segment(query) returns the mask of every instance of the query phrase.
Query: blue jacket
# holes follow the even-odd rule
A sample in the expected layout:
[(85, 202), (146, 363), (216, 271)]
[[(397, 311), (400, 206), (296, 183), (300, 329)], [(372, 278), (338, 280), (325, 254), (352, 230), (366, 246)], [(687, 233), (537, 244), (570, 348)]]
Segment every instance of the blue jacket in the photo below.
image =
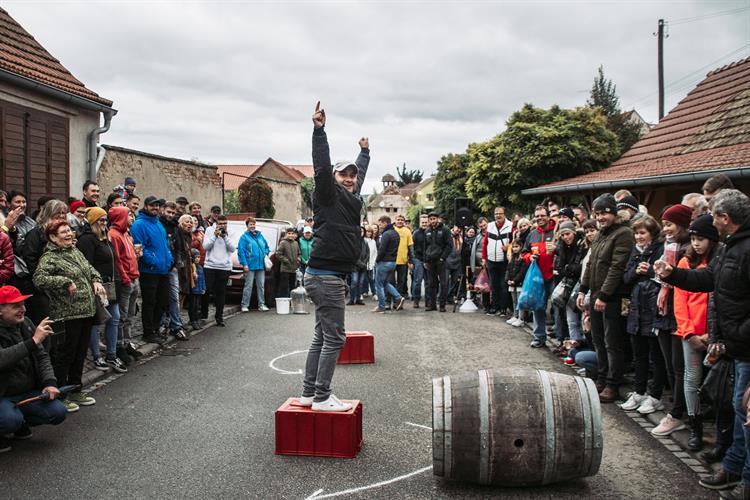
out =
[(250, 231), (246, 231), (241, 237), (239, 241), (237, 254), (240, 264), (244, 267), (248, 267), (251, 271), (264, 269), (264, 257), (270, 253), (270, 249), (266, 240), (260, 231), (256, 230), (254, 236)]
[(139, 260), (139, 269), (140, 273), (160, 275), (164, 275), (168, 274), (173, 264), (173, 260), (171, 252), (169, 248), (166, 230), (157, 217), (148, 214), (140, 210), (131, 228), (131, 234), (135, 244), (141, 244), (143, 252)]
[(205, 294), (206, 288), (204, 273), (203, 267), (199, 264), (195, 266), (197, 276), (195, 282), (194, 286), (191, 290), (191, 294), (196, 295), (201, 295)]

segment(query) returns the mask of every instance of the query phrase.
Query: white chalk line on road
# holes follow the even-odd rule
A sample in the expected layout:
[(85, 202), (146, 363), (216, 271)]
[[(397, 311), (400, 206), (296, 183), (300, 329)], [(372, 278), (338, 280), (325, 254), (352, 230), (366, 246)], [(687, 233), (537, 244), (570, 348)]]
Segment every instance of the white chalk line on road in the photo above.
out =
[(305, 349), (306, 350), (299, 350), (288, 353), (283, 354), (275, 358), (270, 361), (268, 366), (272, 369), (284, 375), (300, 375), (304, 372), (300, 369), (294, 371), (286, 370), (275, 366), (276, 362), (281, 359), (289, 356), (307, 352), (309, 350)]
[(310, 496), (305, 499), (307, 500), (316, 500), (325, 498), (329, 498), (351, 494), (388, 485), (411, 477), (425, 472), (432, 469), (434, 467), (431, 465), (401, 476), (369, 485), (320, 495), (324, 490), (322, 489), (318, 490)]
[(432, 431), (433, 429), (430, 427), (423, 425), (415, 423), (409, 422), (405, 422), (405, 424), (416, 427)]

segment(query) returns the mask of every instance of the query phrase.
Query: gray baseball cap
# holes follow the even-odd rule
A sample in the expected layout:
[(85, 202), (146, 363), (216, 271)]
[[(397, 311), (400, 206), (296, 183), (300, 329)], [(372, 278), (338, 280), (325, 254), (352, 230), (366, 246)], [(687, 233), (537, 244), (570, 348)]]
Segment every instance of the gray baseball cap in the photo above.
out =
[(357, 166), (354, 162), (348, 161), (342, 161), (338, 162), (333, 166), (333, 170), (336, 171), (340, 172), (351, 166), (352, 167), (357, 171), (358, 171), (358, 167)]

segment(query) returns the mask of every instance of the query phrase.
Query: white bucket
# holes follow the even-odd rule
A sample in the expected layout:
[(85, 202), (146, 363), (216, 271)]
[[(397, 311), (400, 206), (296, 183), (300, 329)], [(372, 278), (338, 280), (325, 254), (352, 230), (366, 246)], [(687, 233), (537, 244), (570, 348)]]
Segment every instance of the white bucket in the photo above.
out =
[(275, 298), (276, 306), (276, 313), (282, 315), (286, 315), (290, 314), (291, 298)]

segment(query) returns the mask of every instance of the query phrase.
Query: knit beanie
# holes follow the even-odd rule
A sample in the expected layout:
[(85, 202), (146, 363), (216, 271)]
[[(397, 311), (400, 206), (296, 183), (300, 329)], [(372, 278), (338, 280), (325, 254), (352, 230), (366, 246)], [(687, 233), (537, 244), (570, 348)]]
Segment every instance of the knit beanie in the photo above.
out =
[(609, 193), (605, 193), (596, 198), (592, 204), (592, 208), (594, 212), (599, 212), (616, 213), (617, 209), (617, 204), (613, 195)]
[(575, 215), (572, 209), (568, 207), (564, 207), (559, 210), (558, 214), (562, 216), (564, 216), (571, 220), (574, 219)]
[(692, 210), (691, 208), (681, 204), (677, 204), (670, 207), (662, 213), (661, 219), (667, 221), (671, 222), (679, 226), (687, 229), (690, 225), (692, 217)]
[(132, 177), (126, 177), (124, 181), (124, 184), (125, 186), (130, 185), (136, 185), (136, 182), (134, 178)]
[(717, 243), (719, 240), (719, 232), (713, 224), (713, 217), (709, 214), (700, 215), (695, 221), (693, 221), (689, 228), (689, 233), (706, 238)]
[(576, 231), (576, 227), (574, 222), (570, 221), (565, 221), (558, 226), (558, 233), (561, 233), (565, 231), (570, 231), (575, 233)]
[(639, 212), (639, 205), (638, 201), (635, 197), (631, 195), (627, 195), (617, 202), (617, 210), (628, 209), (634, 210), (635, 212)]
[(77, 200), (70, 203), (69, 208), (70, 213), (75, 213), (77, 209), (81, 207), (85, 207), (85, 203), (83, 201)]
[(93, 225), (96, 221), (103, 217), (107, 215), (104, 209), (97, 207), (91, 207), (86, 209), (86, 220), (88, 221), (89, 225)]

